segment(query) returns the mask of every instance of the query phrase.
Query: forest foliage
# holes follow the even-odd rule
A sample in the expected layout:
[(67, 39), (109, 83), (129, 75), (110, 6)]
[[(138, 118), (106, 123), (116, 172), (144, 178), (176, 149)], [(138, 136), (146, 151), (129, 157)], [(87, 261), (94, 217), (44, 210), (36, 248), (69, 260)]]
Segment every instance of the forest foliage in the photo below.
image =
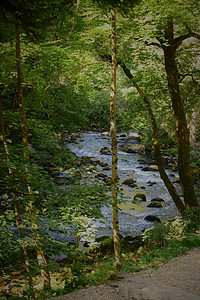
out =
[[(76, 258), (84, 254), (79, 253), (79, 238), (87, 227), (90, 220), (101, 216), (101, 206), (109, 203), (108, 191), (110, 187), (106, 185), (99, 185), (93, 180), (96, 170), (82, 165), (82, 161), (67, 149), (66, 143), (74, 138), (73, 134), (85, 130), (103, 131), (109, 129), (110, 116), (109, 97), (111, 81), (111, 64), (108, 58), (111, 54), (111, 22), (110, 9), (115, 7), (117, 16), (117, 53), (118, 65), (117, 69), (116, 120), (117, 131), (121, 132), (130, 130), (140, 132), (143, 142), (152, 153), (156, 147), (152, 140), (152, 124), (144, 99), (148, 99), (158, 127), (158, 138), (161, 151), (166, 155), (178, 156), (180, 152), (179, 141), (176, 136), (177, 130), (177, 121), (174, 117), (163, 49), (169, 48), (171, 41), (167, 33), (167, 23), (173, 25), (173, 41), (177, 42), (178, 37), (182, 38), (175, 57), (181, 101), (184, 109), (191, 143), (190, 150), (192, 174), (195, 182), (199, 183), (200, 156), (199, 152), (200, 134), (199, 101), (200, 73), (199, 50), (199, 8), (197, 0), (177, 1), (124, 1), (59, 0), (43, 1), (13, 0), (1, 4), (0, 17), (0, 61), (1, 135), (0, 152), (1, 166), (0, 183), (1, 211), (0, 218), (1, 228), (0, 232), (1, 238), (0, 254), (4, 293), (8, 297), (12, 297), (12, 288), (10, 284), (14, 271), (25, 276), (25, 288), (24, 297), (32, 298), (38, 289), (30, 289), (35, 276), (39, 280), (39, 272), (45, 279), (46, 263), (40, 263), (38, 252), (46, 254), (50, 272), (60, 270), (52, 258), (58, 253), (69, 258), (66, 267), (59, 276), (68, 278), (63, 288), (69, 292), (77, 285), (76, 280), (81, 277)], [(28, 150), (22, 143), (22, 125), (20, 108), (19, 81), (16, 59), (16, 25), (20, 26), (20, 55), (22, 75), (22, 83), (28, 142)], [(75, 243), (71, 245), (57, 241), (47, 235), (49, 227), (53, 230), (57, 229), (69, 234), (74, 229), (76, 233)], [(59, 188), (63, 180), (58, 176), (61, 170), (70, 178), (64, 189)], [(198, 224), (199, 217), (198, 207), (195, 213), (190, 212), (186, 216), (187, 222), (196, 215)], [(129, 70), (134, 80), (130, 80), (124, 72), (123, 65)], [(91, 176), (92, 188), (83, 179)], [(189, 229), (199, 230), (189, 222)], [(15, 222), (22, 231), (17, 233)], [(161, 235), (165, 235), (165, 230), (161, 227)], [(80, 177), (84, 183), (80, 184)]]

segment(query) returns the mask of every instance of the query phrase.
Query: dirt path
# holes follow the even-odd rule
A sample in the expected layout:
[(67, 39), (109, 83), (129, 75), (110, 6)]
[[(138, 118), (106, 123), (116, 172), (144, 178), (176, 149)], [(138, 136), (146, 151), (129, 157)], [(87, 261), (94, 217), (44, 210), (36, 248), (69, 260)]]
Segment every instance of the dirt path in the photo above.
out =
[(123, 279), (109, 285), (94, 286), (71, 293), (70, 294), (53, 298), (55, 300), (126, 300), (124, 299), (140, 300), (200, 300), (200, 248), (196, 248), (185, 255), (173, 259), (167, 263), (162, 265), (157, 269), (151, 269), (137, 273), (128, 274), (126, 273), (120, 273), (119, 277), (123, 277)]

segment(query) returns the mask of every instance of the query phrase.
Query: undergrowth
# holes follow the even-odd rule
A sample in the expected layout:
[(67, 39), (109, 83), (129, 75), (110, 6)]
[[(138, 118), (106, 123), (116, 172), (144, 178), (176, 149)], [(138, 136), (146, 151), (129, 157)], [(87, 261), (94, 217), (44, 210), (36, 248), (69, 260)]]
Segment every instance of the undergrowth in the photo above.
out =
[[(183, 218), (176, 218), (172, 221), (168, 221), (164, 224), (156, 224), (151, 228), (146, 230), (142, 235), (141, 239), (136, 239), (138, 247), (125, 246), (125, 243), (122, 238), (121, 272), (138, 272), (152, 267), (157, 269), (161, 264), (165, 263), (174, 257), (185, 254), (189, 250), (195, 247), (200, 247), (200, 208), (193, 208), (187, 211)], [(76, 248), (73, 255), (55, 263), (51, 268), (52, 280), (52, 289), (50, 295), (42, 291), (37, 290), (31, 291), (27, 289), (22, 295), (17, 297), (12, 294), (2, 295), (2, 300), (7, 299), (13, 300), (16, 299), (43, 299), (66, 294), (79, 289), (93, 285), (98, 285), (112, 281), (119, 280), (117, 276), (119, 272), (115, 265), (115, 258), (112, 250), (113, 246), (112, 238), (106, 240), (102, 245), (103, 248), (97, 247), (84, 253)], [(18, 282), (15, 278), (15, 282)]]

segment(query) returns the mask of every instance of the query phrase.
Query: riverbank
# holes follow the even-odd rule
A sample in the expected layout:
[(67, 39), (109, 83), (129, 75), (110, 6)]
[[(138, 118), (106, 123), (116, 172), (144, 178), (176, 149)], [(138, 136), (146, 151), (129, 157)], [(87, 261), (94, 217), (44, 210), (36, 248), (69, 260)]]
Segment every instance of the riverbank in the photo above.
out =
[(200, 273), (200, 247), (190, 251), (185, 255), (174, 258), (167, 263), (162, 265), (157, 269), (150, 269), (133, 274), (123, 273), (119, 274), (121, 280), (114, 283), (97, 286), (93, 286), (65, 295), (48, 299), (61, 300), (116, 300), (122, 300), (129, 299), (140, 300), (144, 299), (155, 300), (172, 300), (176, 299), (187, 300), (200, 300), (200, 287), (199, 283)]

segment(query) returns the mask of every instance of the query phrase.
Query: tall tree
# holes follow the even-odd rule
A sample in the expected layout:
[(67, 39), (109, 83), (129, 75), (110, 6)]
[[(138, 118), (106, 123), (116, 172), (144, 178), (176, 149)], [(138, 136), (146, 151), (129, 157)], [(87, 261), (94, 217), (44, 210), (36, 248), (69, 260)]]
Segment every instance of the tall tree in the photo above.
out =
[[(58, 20), (58, 15), (64, 8), (68, 9), (74, 2), (74, 0), (58, 1), (53, 0), (49, 1), (44, 0), (40, 1), (34, 0), (30, 5), (30, 2), (25, 0), (19, 0), (9, 1), (9, 0), (0, 4), (3, 13), (12, 27), (15, 25), (16, 39), (16, 54), (17, 68), (18, 90), (18, 95), (20, 111), (20, 120), (22, 136), (23, 152), (25, 164), (26, 181), (28, 194), (26, 206), (29, 215), (30, 227), (31, 225), (33, 239), (36, 247), (37, 259), (38, 263), (40, 266), (40, 271), (44, 281), (44, 288), (49, 290), (51, 287), (50, 276), (44, 251), (42, 246), (37, 217), (36, 208), (33, 201), (35, 201), (31, 185), (31, 180), (30, 161), (28, 145), (28, 134), (27, 129), (25, 107), (23, 93), (21, 58), (20, 41), (20, 27), (32, 38), (37, 39), (44, 35), (44, 28), (51, 25)], [(18, 226), (20, 237), (22, 236), (21, 228), (19, 222), (19, 213), (16, 209), (16, 222)], [(12, 193), (14, 201), (16, 201), (15, 193)], [(9, 155), (5, 142), (4, 147)], [(24, 253), (26, 258), (26, 250), (24, 247)], [(27, 263), (27, 271), (29, 272)], [(15, 206), (17, 209), (17, 204)]]
[(168, 87), (173, 109), (175, 122), (179, 154), (178, 155), (178, 163), (180, 179), (182, 187), (185, 204), (186, 209), (195, 206), (199, 206), (194, 188), (194, 185), (191, 172), (190, 163), (190, 150), (189, 135), (185, 111), (184, 106), (184, 102), (182, 98), (179, 83), (179, 75), (177, 66), (176, 61), (176, 52), (184, 40), (190, 37), (196, 37), (200, 38), (200, 36), (195, 33), (191, 32), (174, 38), (174, 29), (173, 18), (169, 18), (166, 23), (164, 30), (164, 37), (157, 37), (157, 38), (164, 53), (165, 63), (165, 68), (167, 77)]
[[(189, 137), (186, 117), (183, 98), (182, 98), (179, 80), (180, 76), (176, 62), (176, 55), (177, 51), (185, 40), (192, 37), (200, 39), (200, 35), (190, 28), (191, 26), (194, 28), (192, 21), (196, 22), (195, 16), (197, 11), (196, 3), (189, 1), (184, 7), (180, 15), (180, 5), (179, 1), (170, 1), (170, 6), (163, 1), (159, 2), (153, 0), (149, 0), (144, 5), (144, 10), (141, 4), (138, 8), (139, 13), (137, 12), (139, 16), (142, 16), (143, 22), (143, 27), (139, 34), (146, 40), (146, 44), (160, 47), (164, 53), (164, 64), (167, 77), (168, 88), (173, 110), (176, 129), (178, 152), (178, 162), (179, 174), (185, 203), (184, 205), (186, 209), (190, 207), (199, 205), (196, 196), (190, 166), (190, 150)], [(174, 20), (176, 20), (176, 33), (174, 27)], [(154, 42), (156, 37), (159, 43)], [(147, 17), (149, 21), (147, 22)]]
[[(133, 76), (130, 70), (120, 58), (119, 59), (118, 57), (117, 62), (122, 68), (126, 76), (127, 76), (142, 98), (148, 113), (151, 120), (152, 130), (153, 140), (153, 144), (155, 151), (155, 156), (159, 171), (161, 177), (177, 208), (181, 214), (182, 215), (183, 215), (186, 208), (174, 186), (170, 180), (165, 170), (162, 159), (162, 156), (160, 144), (158, 136), (158, 125), (155, 116), (151, 107), (151, 105), (150, 101), (147, 96), (144, 92), (139, 86)], [(104, 55), (99, 55), (104, 59), (105, 59), (110, 62), (112, 61), (110, 55)]]
[(148, 113), (151, 120), (153, 137), (153, 144), (155, 151), (155, 156), (159, 171), (160, 175), (172, 198), (182, 216), (186, 208), (178, 194), (175, 188), (169, 178), (164, 168), (164, 166), (162, 160), (162, 156), (160, 148), (160, 144), (158, 136), (158, 125), (152, 109), (151, 106), (150, 102), (148, 98), (139, 86), (135, 81), (133, 76), (130, 71), (123, 62), (119, 61), (119, 63), (127, 77), (131, 80), (131, 82), (138, 92), (142, 98), (146, 107)]
[[(11, 167), (10, 166), (10, 154), (8, 145), (6, 137), (4, 122), (3, 111), (2, 106), (2, 102), (0, 98), (0, 126), (3, 142), (4, 150), (6, 154), (7, 158), (8, 170), (9, 174), (13, 174), (13, 171)], [(13, 203), (14, 203), (15, 219), (16, 224), (19, 234), (21, 241), (24, 237), (20, 221), (21, 219), (16, 193), (12, 191)], [(24, 257), (25, 268), (28, 275), (28, 279), (29, 285), (30, 290), (33, 290), (33, 277), (31, 271), (29, 260), (28, 253), (26, 245), (22, 242), (22, 246)]]
[(26, 117), (24, 101), (23, 92), (22, 73), (21, 60), (20, 37), (20, 26), (18, 22), (16, 24), (16, 57), (17, 63), (18, 85), (18, 93), (20, 110), (21, 122), (22, 138), (23, 148), (25, 163), (25, 169), (27, 177), (27, 186), (29, 197), (28, 209), (29, 211), (32, 229), (33, 229), (33, 235), (36, 248), (38, 264), (40, 265), (41, 274), (44, 280), (44, 289), (50, 289), (51, 287), (50, 279), (50, 275), (45, 256), (40, 240), (39, 229), (36, 214), (36, 209), (33, 204), (34, 200), (31, 185), (31, 175), (29, 169), (30, 159), (29, 155), (28, 142), (28, 138), (26, 121)]
[(118, 160), (117, 153), (117, 149), (116, 126), (116, 79), (117, 63), (116, 50), (117, 46), (116, 39), (116, 14), (114, 9), (112, 9), (111, 12), (112, 31), (111, 38), (111, 52), (112, 58), (111, 75), (112, 81), (111, 79), (110, 102), (110, 129), (111, 139), (112, 161), (112, 202), (113, 224), (113, 233), (114, 247), (116, 263), (118, 266), (120, 263), (120, 239), (119, 230), (118, 207), (117, 193), (118, 185), (118, 177), (117, 164)]

